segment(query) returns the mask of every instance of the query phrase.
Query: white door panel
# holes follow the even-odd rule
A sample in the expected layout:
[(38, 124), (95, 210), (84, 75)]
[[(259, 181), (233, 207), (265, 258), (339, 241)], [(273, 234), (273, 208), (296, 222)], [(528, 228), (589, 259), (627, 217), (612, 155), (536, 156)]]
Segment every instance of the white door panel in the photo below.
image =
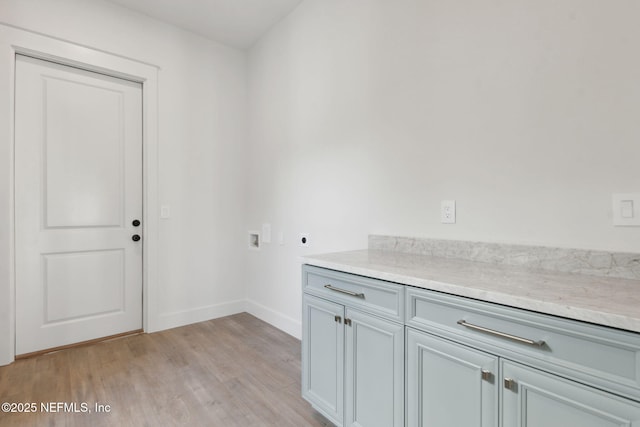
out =
[(142, 218), (142, 93), (141, 84), (18, 55), (16, 62), (15, 186), (16, 194), (16, 355), (140, 329), (142, 325), (142, 243), (131, 241), (132, 234), (142, 234), (142, 227), (133, 227), (132, 220)]
[(107, 250), (101, 251), (49, 254), (44, 255), (44, 287), (46, 305), (44, 309), (44, 324), (49, 325), (59, 322), (124, 311), (124, 254), (122, 250)]
[(46, 167), (45, 186), (45, 228), (62, 227), (87, 227), (123, 226), (123, 148), (125, 133), (123, 119), (124, 93), (120, 91), (51, 77), (43, 76), (45, 98), (44, 105), (44, 152)]

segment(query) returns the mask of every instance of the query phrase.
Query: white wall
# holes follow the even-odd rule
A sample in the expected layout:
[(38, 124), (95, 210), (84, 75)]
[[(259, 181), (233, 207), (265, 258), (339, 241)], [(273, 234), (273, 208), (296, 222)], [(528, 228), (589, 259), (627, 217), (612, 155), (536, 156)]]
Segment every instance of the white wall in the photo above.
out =
[[(634, 1), (604, 2), (597, 0), (512, 1), (372, 0), (307, 0), (249, 51), (249, 72), (251, 180), (248, 184), (248, 229), (268, 221), (287, 238), (284, 246), (273, 243), (249, 254), (248, 296), (256, 307), (295, 331), (300, 321), (300, 277), (298, 254), (364, 248), (370, 233), (640, 252), (640, 229), (611, 226), (611, 192), (640, 192), (640, 55), (640, 5)], [(458, 221), (454, 226), (439, 223), (439, 206), (442, 199), (457, 199)], [(310, 232), (312, 248), (301, 250), (294, 240), (298, 232)]]
[[(513, 1), (369, 0), (307, 0), (249, 51), (248, 74), (245, 54), (99, 0), (0, 0), (0, 21), (160, 66), (160, 200), (172, 206), (172, 219), (160, 221), (158, 289), (162, 328), (241, 310), (247, 297), (249, 311), (297, 336), (300, 332), (300, 254), (364, 248), (369, 233), (492, 241), (640, 252), (640, 229), (611, 227), (610, 193), (640, 191), (640, 84), (639, 31), (640, 6), (630, 1), (603, 4), (600, 0)], [(5, 167), (0, 174), (0, 287), (8, 285), (8, 238), (10, 201), (4, 196), (10, 186), (10, 171)], [(246, 250), (246, 229), (259, 229), (263, 222), (271, 222), (273, 242), (256, 251)], [(458, 224), (439, 224), (439, 202), (451, 198), (458, 201)], [(296, 237), (301, 231), (311, 234), (311, 248), (299, 248)], [(9, 153), (10, 141), (0, 141), (0, 155)], [(284, 232), (285, 245), (278, 245), (278, 232)], [(0, 341), (8, 327), (0, 321)], [(249, 127), (243, 113), (249, 105)]]
[[(160, 315), (157, 324), (160, 328), (171, 327), (244, 310), (245, 289), (243, 277), (244, 253), (245, 170), (238, 166), (244, 163), (246, 123), (246, 54), (100, 0), (0, 0), (0, 21), (40, 33), (153, 64), (159, 66), (159, 201), (171, 205), (172, 219), (160, 221), (158, 257), (158, 283), (153, 284), (158, 303), (154, 310)], [(10, 205), (6, 190), (10, 187), (9, 159), (5, 157), (0, 182), (0, 215), (2, 243), (0, 265), (2, 296), (8, 283), (9, 260), (7, 255)], [(3, 312), (0, 322), (0, 340), (5, 342), (6, 318)], [(0, 141), (2, 153), (10, 153), (10, 141)]]

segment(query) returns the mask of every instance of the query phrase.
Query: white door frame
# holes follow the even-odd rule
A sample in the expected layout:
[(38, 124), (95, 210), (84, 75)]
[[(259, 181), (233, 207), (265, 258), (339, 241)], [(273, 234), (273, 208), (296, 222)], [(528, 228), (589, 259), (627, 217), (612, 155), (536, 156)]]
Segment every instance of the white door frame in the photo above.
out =
[(26, 30), (0, 24), (0, 101), (0, 146), (0, 366), (13, 362), (15, 357), (15, 237), (14, 208), (14, 131), (15, 57), (17, 53), (139, 82), (143, 85), (143, 214), (144, 236), (143, 271), (143, 327), (146, 333), (158, 330), (157, 293), (158, 188), (158, 67), (129, 58), (34, 33)]

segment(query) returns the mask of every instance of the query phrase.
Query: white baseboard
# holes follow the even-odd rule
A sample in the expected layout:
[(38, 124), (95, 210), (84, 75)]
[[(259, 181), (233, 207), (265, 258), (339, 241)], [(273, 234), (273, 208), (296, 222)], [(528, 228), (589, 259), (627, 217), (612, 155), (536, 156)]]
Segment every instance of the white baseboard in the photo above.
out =
[(246, 300), (237, 300), (224, 303), (196, 308), (183, 311), (161, 314), (157, 320), (157, 327), (153, 329), (158, 331), (187, 325), (230, 315), (241, 313), (246, 311)]
[(302, 327), (301, 322), (247, 298), (245, 308), (248, 313), (268, 323), (277, 328), (298, 339), (301, 339), (301, 331)]
[(249, 299), (245, 300), (238, 300), (225, 303), (176, 312), (168, 313), (158, 316), (155, 331), (159, 331), (187, 325), (230, 315), (246, 312), (266, 322), (292, 336), (298, 339), (301, 339), (301, 322), (256, 302), (252, 300)]

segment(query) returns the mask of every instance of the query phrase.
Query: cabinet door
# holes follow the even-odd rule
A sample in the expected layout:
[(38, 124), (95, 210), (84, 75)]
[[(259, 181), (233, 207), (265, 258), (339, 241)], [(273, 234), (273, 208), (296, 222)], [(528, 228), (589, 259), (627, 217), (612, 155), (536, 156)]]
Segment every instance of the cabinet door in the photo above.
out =
[(343, 325), (344, 309), (342, 305), (304, 294), (303, 301), (302, 373), (302, 396), (311, 403), (313, 407), (338, 426), (343, 426), (343, 418), (344, 386), (343, 379), (344, 357), (344, 330)]
[(636, 426), (640, 425), (640, 404), (599, 390), (512, 362), (503, 361), (502, 414), (502, 427), (609, 427)]
[(347, 323), (345, 327), (346, 338), (345, 393), (345, 426), (384, 427), (404, 427), (404, 326), (348, 308), (346, 312)]
[(407, 425), (411, 427), (448, 427), (453, 426), (476, 427), (496, 427), (498, 423), (498, 357), (422, 332), (407, 328)]

